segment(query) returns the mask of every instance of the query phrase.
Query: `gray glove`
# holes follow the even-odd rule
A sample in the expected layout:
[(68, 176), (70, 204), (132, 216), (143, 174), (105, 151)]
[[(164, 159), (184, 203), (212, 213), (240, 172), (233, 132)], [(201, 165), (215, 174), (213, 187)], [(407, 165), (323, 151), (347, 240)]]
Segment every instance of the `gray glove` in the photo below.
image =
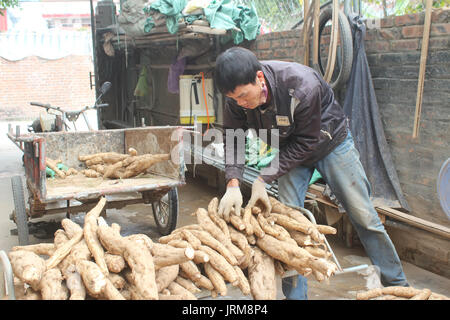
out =
[(266, 217), (270, 214), (272, 207), (266, 190), (265, 183), (262, 179), (263, 178), (258, 177), (253, 183), (252, 186), (252, 190), (251, 197), (249, 201), (247, 206), (253, 207), (259, 200), (259, 204), (263, 205), (262, 212), (263, 216)]
[(237, 185), (232, 187), (228, 187), (226, 192), (220, 201), (218, 209), (219, 216), (223, 217), (225, 221), (229, 222), (230, 213), (233, 207), (236, 215), (241, 216), (241, 209), (243, 201), (242, 193)]

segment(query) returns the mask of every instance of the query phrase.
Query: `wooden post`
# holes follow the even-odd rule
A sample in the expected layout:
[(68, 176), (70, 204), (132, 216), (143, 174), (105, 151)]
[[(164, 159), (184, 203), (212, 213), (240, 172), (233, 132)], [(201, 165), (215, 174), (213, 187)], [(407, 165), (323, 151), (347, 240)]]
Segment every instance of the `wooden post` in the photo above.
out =
[(419, 127), (420, 117), (422, 105), (423, 96), (423, 92), (425, 73), (428, 50), (429, 37), (431, 22), (432, 0), (427, 0), (426, 5), (426, 11), (425, 16), (423, 36), (421, 53), (419, 75), (417, 93), (415, 115), (414, 120), (413, 137), (414, 139), (418, 137), (419, 131)]

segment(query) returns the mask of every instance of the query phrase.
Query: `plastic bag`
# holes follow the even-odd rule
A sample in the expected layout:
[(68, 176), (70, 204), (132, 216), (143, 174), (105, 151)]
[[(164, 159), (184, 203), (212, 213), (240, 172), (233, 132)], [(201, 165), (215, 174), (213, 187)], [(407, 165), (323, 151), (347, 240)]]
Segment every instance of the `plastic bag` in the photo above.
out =
[(201, 11), (205, 8), (210, 4), (211, 0), (190, 0), (187, 4), (184, 10), (183, 9), (183, 14), (186, 15), (194, 14), (198, 14), (199, 10), (201, 10)]

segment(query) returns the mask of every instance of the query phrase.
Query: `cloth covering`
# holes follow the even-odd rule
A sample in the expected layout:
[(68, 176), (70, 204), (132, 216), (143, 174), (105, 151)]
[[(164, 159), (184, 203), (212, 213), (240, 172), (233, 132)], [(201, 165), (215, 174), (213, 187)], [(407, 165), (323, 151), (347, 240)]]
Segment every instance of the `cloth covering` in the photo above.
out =
[[(174, 34), (178, 31), (178, 22), (181, 17), (182, 19), (182, 12), (186, 5), (188, 1), (186, 0), (159, 0), (152, 3), (148, 7), (144, 8), (144, 12), (150, 13), (154, 11), (160, 12), (166, 16), (166, 23), (169, 33)], [(148, 27), (153, 21), (149, 20), (147, 26)]]
[[(254, 40), (259, 33), (260, 25), (256, 10), (252, 4), (251, 8), (241, 5), (235, 5), (234, 1), (230, 0), (212, 0), (207, 7), (203, 8), (204, 16), (209, 23), (211, 28), (231, 30), (231, 37), (236, 45), (246, 40)], [(183, 15), (183, 12), (188, 2), (187, 0), (156, 0), (142, 10), (148, 15), (145, 26), (145, 32), (149, 32), (155, 25), (152, 16), (152, 12), (158, 12), (166, 16), (166, 23), (168, 31), (174, 35), (178, 30), (178, 21), (182, 18), (189, 23), (203, 17), (202, 14)], [(231, 39), (225, 37), (226, 42)]]
[[(236, 6), (232, 0), (212, 0), (208, 7), (204, 9), (205, 17), (209, 21), (211, 28), (232, 30), (232, 37), (235, 44), (241, 43), (244, 39), (249, 40), (255, 39), (259, 33), (260, 29), (260, 24), (256, 10), (252, 4), (251, 8), (241, 5)], [(240, 29), (241, 32), (237, 31), (235, 28)]]
[(361, 161), (372, 188), (372, 193), (371, 197), (375, 206), (382, 205), (395, 208), (402, 208), (409, 211), (410, 210), (407, 202), (403, 195), (395, 168), (391, 156), (390, 150), (386, 140), (373, 85), (370, 71), (365, 51), (364, 40), (366, 31), (366, 27), (359, 16), (354, 15), (349, 18), (354, 38), (354, 57), (351, 75), (347, 85), (345, 100), (343, 106), (345, 114), (350, 118), (350, 128), (355, 141), (355, 145), (360, 154)]

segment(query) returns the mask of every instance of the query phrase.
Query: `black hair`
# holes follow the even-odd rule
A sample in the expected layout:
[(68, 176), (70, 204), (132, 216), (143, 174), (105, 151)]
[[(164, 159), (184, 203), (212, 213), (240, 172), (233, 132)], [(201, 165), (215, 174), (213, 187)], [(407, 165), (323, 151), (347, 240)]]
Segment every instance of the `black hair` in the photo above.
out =
[(256, 79), (256, 72), (263, 69), (262, 68), (261, 64), (253, 52), (242, 47), (231, 47), (219, 55), (216, 61), (214, 73), (215, 84), (220, 91), (225, 94), (234, 91), (237, 86), (255, 83)]

